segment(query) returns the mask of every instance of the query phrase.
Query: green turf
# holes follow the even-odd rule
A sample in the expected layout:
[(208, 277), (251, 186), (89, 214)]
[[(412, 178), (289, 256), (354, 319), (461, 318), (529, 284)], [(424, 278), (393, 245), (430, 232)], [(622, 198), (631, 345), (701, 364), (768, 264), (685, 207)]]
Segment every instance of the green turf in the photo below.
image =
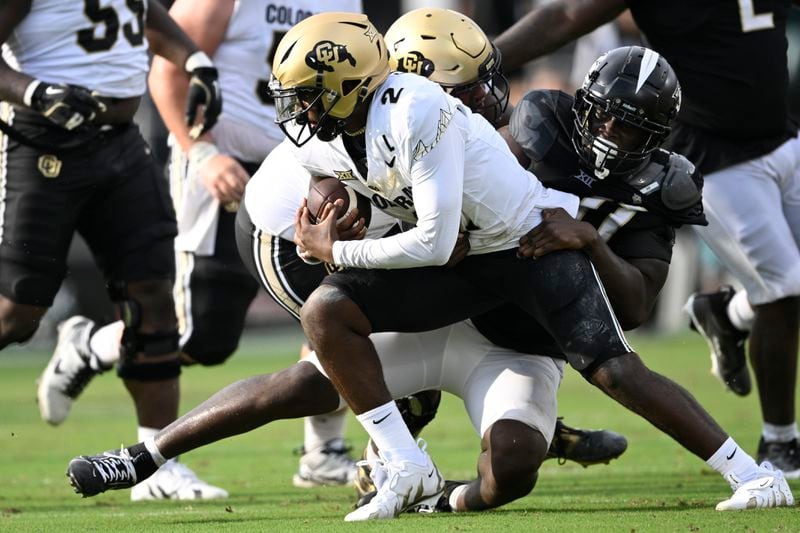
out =
[[(800, 531), (800, 516), (796, 510), (773, 510), (718, 514), (712, 507), (730, 493), (723, 479), (662, 434), (585, 384), (574, 371), (569, 370), (560, 392), (560, 412), (570, 424), (583, 427), (606, 427), (626, 434), (630, 448), (620, 460), (586, 469), (570, 464), (545, 463), (534, 493), (500, 510), (481, 514), (420, 516), (404, 515), (397, 521), (349, 525), (341, 521), (353, 500), (350, 488), (307, 490), (293, 488), (290, 479), (298, 463), (291, 451), (302, 442), (302, 422), (289, 420), (197, 451), (183, 458), (205, 480), (229, 489), (232, 496), (227, 501), (131, 503), (125, 490), (82, 500), (71, 491), (63, 471), (73, 455), (98, 452), (135, 439), (135, 423), (131, 404), (119, 381), (111, 374), (96, 379), (76, 404), (68, 421), (58, 428), (49, 427), (37, 418), (34, 381), (49, 355), (40, 350), (15, 349), (0, 354), (0, 531), (333, 531), (337, 530), (450, 531), (724, 531)], [(694, 394), (747, 450), (754, 452), (760, 427), (756, 396), (741, 399), (725, 392), (709, 373), (705, 345), (689, 334), (672, 338), (631, 338), (650, 366), (677, 380)], [(247, 337), (240, 352), (226, 365), (212, 369), (192, 368), (184, 373), (182, 406), (186, 410), (226, 384), (248, 375), (276, 370), (292, 362), (296, 352), (297, 333)], [(465, 478), (473, 475), (479, 444), (457, 399), (446, 396), (438, 417), (425, 432), (430, 451), (447, 478)], [(363, 430), (350, 418), (347, 435), (357, 446), (365, 442)], [(793, 483), (794, 490), (800, 494), (800, 484)]]

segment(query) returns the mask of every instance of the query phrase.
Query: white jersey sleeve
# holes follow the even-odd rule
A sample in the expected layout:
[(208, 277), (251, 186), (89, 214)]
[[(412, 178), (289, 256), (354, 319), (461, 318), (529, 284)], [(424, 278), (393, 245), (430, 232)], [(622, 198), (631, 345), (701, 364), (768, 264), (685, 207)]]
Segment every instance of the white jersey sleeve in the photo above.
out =
[(311, 175), (298, 161), (294, 155), (290, 141), (286, 140), (272, 151), (246, 185), (245, 200), (245, 207), (254, 225), (260, 229), (288, 240), (292, 240), (294, 235), (294, 215), (308, 192)]
[(370, 108), (368, 120), (368, 186), (391, 197), (399, 192), (411, 197), (416, 217), (416, 227), (398, 235), (376, 240), (336, 242), (333, 248), (334, 261), (337, 265), (366, 268), (402, 268), (441, 265), (448, 261), (457, 238), (461, 219), (464, 169), (465, 135), (453, 122), (454, 114), (463, 114), (456, 100), (448, 96), (435, 84), (415, 75), (393, 76), (377, 91)]

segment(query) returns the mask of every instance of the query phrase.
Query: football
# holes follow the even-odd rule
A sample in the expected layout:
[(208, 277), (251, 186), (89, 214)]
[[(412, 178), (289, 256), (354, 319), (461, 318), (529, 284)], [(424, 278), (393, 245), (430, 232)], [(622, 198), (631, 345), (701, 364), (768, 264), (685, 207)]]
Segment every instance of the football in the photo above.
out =
[(371, 216), (371, 207), (369, 199), (346, 186), (335, 177), (326, 177), (319, 180), (311, 185), (307, 198), (307, 204), (309, 211), (309, 218), (314, 225), (322, 215), (323, 210), (326, 205), (340, 199), (344, 202), (339, 218), (350, 212), (354, 208), (358, 208), (359, 217), (364, 218), (367, 226), (369, 225)]

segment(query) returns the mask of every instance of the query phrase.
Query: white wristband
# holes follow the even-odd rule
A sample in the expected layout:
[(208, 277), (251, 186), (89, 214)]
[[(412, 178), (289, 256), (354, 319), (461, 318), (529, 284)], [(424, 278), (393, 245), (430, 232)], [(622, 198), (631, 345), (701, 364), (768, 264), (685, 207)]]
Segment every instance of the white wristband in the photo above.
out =
[(24, 92), (23, 97), (23, 103), (28, 107), (32, 107), (32, 101), (33, 95), (35, 91), (42, 82), (39, 80), (34, 79), (33, 81), (29, 83)]
[(206, 67), (214, 67), (213, 63), (209, 57), (202, 51), (198, 50), (189, 56), (186, 61), (184, 67), (186, 71), (190, 73), (197, 68)]
[(220, 152), (216, 145), (205, 141), (200, 141), (195, 143), (189, 148), (188, 157), (191, 165), (198, 169), (203, 167), (208, 161), (220, 153)]

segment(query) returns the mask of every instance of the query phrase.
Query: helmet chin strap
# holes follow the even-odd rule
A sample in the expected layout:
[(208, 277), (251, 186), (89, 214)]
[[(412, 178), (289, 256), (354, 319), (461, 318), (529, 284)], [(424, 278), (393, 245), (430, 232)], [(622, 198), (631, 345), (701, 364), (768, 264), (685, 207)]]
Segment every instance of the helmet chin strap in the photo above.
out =
[(594, 173), (598, 179), (605, 179), (610, 173), (609, 169), (605, 168), (605, 164), (608, 160), (617, 156), (619, 152), (614, 148), (619, 148), (613, 141), (605, 140), (601, 143), (596, 137), (592, 142), (591, 150), (595, 157), (594, 168), (595, 168)]

